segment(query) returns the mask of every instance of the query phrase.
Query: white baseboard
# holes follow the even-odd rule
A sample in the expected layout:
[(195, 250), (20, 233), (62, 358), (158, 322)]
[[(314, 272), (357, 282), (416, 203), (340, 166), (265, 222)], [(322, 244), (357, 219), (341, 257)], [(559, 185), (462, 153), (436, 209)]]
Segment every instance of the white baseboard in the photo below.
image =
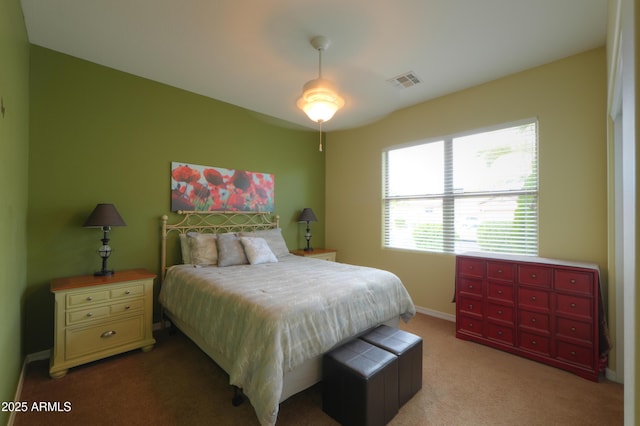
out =
[(423, 314), (434, 317), (453, 322), (457, 321), (456, 320), (455, 315), (451, 314), (449, 314), (434, 310), (422, 307), (416, 306), (416, 311)]
[[(49, 350), (43, 351), (27, 355), (24, 360), (22, 366), (14, 398), (14, 402), (21, 401), (21, 396), (24, 379), (26, 371), (27, 364), (35, 361), (49, 359), (51, 351)], [(15, 418), (15, 411), (11, 411), (8, 421), (7, 425), (12, 426), (14, 422)]]

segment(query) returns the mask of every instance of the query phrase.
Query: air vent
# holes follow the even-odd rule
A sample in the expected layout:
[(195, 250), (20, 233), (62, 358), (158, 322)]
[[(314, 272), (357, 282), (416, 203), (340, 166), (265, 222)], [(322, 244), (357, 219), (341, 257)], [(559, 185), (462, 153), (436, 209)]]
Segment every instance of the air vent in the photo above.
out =
[(387, 81), (399, 88), (408, 88), (418, 84), (422, 82), (419, 78), (413, 71), (407, 72), (392, 78)]

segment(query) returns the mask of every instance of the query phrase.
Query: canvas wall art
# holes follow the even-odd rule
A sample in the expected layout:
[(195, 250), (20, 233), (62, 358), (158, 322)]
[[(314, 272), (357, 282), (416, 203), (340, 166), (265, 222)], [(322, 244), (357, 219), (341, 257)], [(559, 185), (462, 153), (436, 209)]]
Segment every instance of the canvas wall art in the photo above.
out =
[(172, 162), (171, 167), (171, 210), (204, 211), (251, 211), (274, 212), (274, 178), (272, 174), (245, 171), (215, 167)]

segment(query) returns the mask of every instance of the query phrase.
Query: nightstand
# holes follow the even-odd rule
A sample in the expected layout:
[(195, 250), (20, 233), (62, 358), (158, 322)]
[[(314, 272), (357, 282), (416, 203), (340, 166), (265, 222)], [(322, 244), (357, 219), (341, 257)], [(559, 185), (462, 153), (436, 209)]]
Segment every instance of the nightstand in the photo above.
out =
[(300, 256), (315, 258), (321, 259), (329, 261), (336, 261), (336, 250), (320, 248), (316, 248), (311, 251), (305, 251), (304, 249), (300, 249), (291, 251), (291, 253), (295, 255)]
[(118, 271), (111, 276), (99, 276), (89, 275), (54, 279), (51, 283), (51, 290), (55, 298), (54, 345), (51, 357), (49, 374), (53, 378), (61, 378), (66, 374), (69, 368), (134, 349), (141, 348), (145, 352), (151, 350), (155, 342), (152, 334), (153, 286), (156, 275), (143, 269)]

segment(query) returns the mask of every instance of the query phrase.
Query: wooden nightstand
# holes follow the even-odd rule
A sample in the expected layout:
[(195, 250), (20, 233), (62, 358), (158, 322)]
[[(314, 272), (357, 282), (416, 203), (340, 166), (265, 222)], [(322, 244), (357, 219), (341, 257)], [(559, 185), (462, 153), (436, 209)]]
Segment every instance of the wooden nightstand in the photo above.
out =
[(336, 261), (336, 250), (320, 248), (316, 248), (311, 251), (305, 251), (304, 249), (300, 249), (291, 251), (292, 254), (299, 256), (309, 257), (321, 259), (329, 261)]
[(52, 378), (61, 378), (67, 373), (68, 368), (127, 351), (139, 348), (146, 352), (152, 349), (155, 342), (152, 332), (153, 295), (154, 274), (142, 269), (118, 271), (113, 276), (101, 277), (89, 275), (54, 279), (51, 283), (51, 291), (55, 297), (54, 342), (49, 371)]

